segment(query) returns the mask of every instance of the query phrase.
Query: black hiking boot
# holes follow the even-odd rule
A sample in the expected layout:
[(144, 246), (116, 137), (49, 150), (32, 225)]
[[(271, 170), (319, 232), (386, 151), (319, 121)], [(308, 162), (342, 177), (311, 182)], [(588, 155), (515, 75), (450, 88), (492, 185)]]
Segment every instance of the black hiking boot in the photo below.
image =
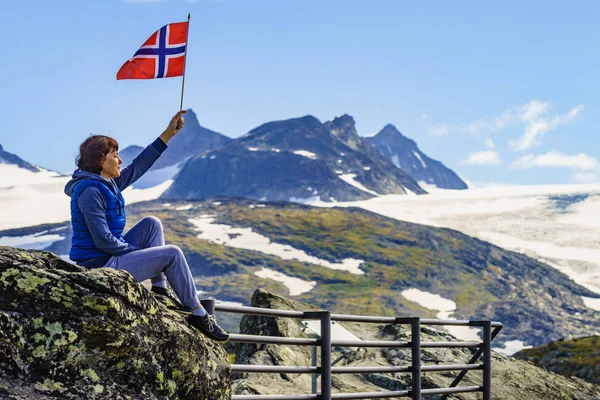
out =
[(191, 313), (191, 309), (181, 303), (170, 293), (168, 289), (156, 286), (152, 286), (151, 291), (160, 302), (164, 304), (168, 308), (180, 312), (187, 313)]
[(215, 341), (222, 343), (226, 343), (229, 339), (229, 334), (224, 330), (217, 324), (216, 319), (213, 315), (208, 314), (204, 316), (199, 316), (191, 314), (188, 317), (189, 324), (196, 328), (203, 334), (207, 337)]

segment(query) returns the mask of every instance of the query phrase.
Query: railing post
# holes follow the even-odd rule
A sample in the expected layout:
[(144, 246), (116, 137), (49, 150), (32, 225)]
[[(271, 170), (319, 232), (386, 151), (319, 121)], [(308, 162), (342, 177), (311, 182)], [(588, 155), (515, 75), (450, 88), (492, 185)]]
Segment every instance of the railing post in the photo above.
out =
[(328, 310), (321, 313), (321, 358), (320, 362), (321, 376), (321, 393), (319, 399), (322, 400), (331, 400), (331, 314)]
[[(313, 394), (317, 394), (317, 379), (318, 375), (317, 373), (313, 373), (311, 377), (311, 393)], [(311, 366), (316, 367), (317, 365), (317, 353), (316, 346), (312, 346), (311, 349)]]
[(491, 383), (492, 379), (491, 372), (491, 340), (492, 342), (491, 333), (491, 321), (483, 321), (482, 337), (483, 343), (483, 400), (491, 400)]
[(411, 392), (413, 400), (421, 400), (421, 341), (420, 335), (421, 325), (419, 316), (411, 319), (411, 342), (412, 356), (411, 360), (412, 364), (411, 373), (412, 371), (412, 390)]

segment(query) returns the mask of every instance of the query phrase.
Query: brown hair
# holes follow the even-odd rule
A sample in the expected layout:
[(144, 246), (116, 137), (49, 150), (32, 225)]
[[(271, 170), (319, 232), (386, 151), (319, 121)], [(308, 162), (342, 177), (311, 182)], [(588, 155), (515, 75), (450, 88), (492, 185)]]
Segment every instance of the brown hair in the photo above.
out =
[(118, 151), (119, 147), (118, 142), (114, 139), (110, 137), (102, 135), (92, 135), (81, 144), (79, 155), (76, 160), (77, 167), (81, 170), (90, 172), (100, 174), (102, 170), (102, 164), (104, 161), (107, 154), (114, 150)]

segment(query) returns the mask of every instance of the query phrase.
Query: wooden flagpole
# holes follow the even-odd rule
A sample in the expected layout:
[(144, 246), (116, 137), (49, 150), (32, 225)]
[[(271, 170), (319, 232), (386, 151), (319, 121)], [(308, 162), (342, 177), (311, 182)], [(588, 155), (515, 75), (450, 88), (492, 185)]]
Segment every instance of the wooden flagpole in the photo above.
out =
[(189, 33), (191, 15), (188, 12), (188, 23), (186, 35), (186, 46), (185, 53), (184, 66), (183, 73), (182, 86), (181, 97), (180, 108), (180, 112), (182, 111), (183, 103), (184, 91), (185, 77), (186, 67), (188, 55), (189, 41), (188, 43)]

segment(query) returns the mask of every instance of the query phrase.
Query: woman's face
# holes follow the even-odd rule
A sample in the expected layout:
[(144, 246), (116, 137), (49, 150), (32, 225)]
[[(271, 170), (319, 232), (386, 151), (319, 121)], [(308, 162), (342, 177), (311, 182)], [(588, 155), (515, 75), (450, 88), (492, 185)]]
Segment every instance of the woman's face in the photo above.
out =
[(119, 157), (117, 150), (113, 150), (106, 155), (105, 160), (102, 165), (102, 170), (101, 175), (106, 178), (110, 179), (111, 178), (115, 178), (120, 176), (120, 164), (122, 164), (122, 160)]

